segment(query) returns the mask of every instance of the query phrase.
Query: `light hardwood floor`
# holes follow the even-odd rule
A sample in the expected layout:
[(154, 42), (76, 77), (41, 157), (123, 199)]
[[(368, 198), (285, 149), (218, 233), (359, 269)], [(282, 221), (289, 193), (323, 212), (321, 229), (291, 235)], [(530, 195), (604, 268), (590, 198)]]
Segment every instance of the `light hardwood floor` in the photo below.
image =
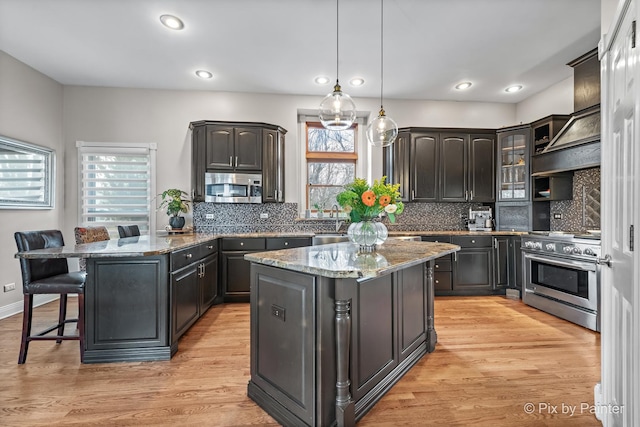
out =
[[(596, 426), (601, 425), (589, 411), (593, 402), (593, 386), (600, 378), (600, 335), (504, 297), (437, 297), (435, 307), (438, 342), (435, 352), (422, 358), (360, 422), (358, 426), (471, 426)], [(249, 375), (249, 304), (226, 304), (211, 308), (180, 341), (178, 353), (168, 362), (125, 363), (80, 365), (77, 341), (31, 343), (26, 365), (17, 365), (21, 319), (18, 315), (0, 321), (0, 426), (70, 425), (85, 426), (98, 425), (217, 426), (278, 425), (245, 395)], [(35, 329), (47, 315), (53, 320), (57, 303), (36, 308)], [(526, 403), (532, 403), (533, 413), (524, 412)]]

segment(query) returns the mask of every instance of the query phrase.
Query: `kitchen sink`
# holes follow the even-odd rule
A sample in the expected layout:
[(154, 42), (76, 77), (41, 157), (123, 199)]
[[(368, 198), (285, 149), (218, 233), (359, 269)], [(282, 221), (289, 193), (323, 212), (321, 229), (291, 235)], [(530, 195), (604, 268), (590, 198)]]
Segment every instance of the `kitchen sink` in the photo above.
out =
[(312, 240), (312, 245), (314, 246), (328, 244), (332, 243), (349, 242), (349, 237), (345, 234), (321, 234), (313, 237)]

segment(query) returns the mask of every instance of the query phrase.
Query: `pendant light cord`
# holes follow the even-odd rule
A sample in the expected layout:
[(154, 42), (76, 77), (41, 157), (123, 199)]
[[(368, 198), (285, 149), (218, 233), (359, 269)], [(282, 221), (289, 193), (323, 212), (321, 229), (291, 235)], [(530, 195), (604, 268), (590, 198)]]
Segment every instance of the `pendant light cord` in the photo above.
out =
[(381, 111), (383, 108), (383, 80), (384, 82), (383, 73), (383, 68), (384, 56), (383, 54), (384, 50), (383, 45), (383, 18), (384, 4), (384, 0), (381, 0), (381, 19), (380, 17), (381, 23), (380, 39), (381, 53), (381, 63), (380, 67), (381, 71), (380, 70), (381, 78), (381, 82), (380, 87), (381, 85), (380, 95)]
[(339, 85), (339, 51), (339, 0), (336, 0), (336, 84)]

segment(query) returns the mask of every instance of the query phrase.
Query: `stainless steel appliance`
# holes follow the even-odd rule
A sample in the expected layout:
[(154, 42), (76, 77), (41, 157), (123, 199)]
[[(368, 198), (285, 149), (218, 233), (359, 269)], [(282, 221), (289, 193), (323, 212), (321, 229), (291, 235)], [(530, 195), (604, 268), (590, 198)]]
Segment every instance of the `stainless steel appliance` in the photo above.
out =
[(597, 261), (601, 254), (600, 237), (590, 234), (582, 235), (554, 232), (534, 232), (522, 237), (524, 284), (523, 302), (544, 311), (593, 330), (600, 331), (600, 267)]
[(471, 231), (491, 231), (493, 227), (493, 222), (492, 211), (491, 207), (483, 206), (478, 207), (469, 209), (469, 215), (467, 224), (467, 228)]
[(222, 203), (262, 203), (262, 174), (233, 173), (205, 173), (205, 202)]

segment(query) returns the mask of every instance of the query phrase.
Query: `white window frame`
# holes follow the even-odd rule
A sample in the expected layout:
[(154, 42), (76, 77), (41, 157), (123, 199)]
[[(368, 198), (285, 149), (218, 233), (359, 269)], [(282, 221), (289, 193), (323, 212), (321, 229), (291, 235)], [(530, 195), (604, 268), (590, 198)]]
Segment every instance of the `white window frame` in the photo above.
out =
[[(84, 226), (94, 225), (95, 223), (84, 223), (83, 200), (83, 155), (87, 153), (106, 154), (149, 154), (149, 176), (147, 202), (149, 209), (148, 215), (149, 219), (148, 225), (150, 234), (152, 234), (156, 228), (156, 210), (153, 204), (156, 197), (156, 163), (157, 143), (135, 143), (113, 142), (114, 143), (77, 141), (76, 144), (78, 155), (78, 178), (77, 182), (78, 190), (78, 221)], [(115, 229), (109, 229), (110, 233), (117, 235)]]

